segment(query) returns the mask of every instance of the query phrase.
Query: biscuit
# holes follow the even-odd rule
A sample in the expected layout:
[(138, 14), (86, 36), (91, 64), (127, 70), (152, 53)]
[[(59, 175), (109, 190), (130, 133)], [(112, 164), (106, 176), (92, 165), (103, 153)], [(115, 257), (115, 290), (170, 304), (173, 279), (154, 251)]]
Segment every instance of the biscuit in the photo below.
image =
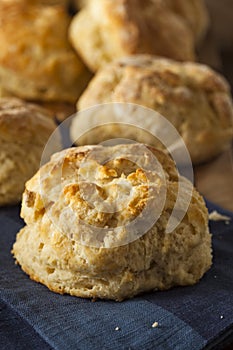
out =
[(202, 0), (191, 1), (183, 0), (148, 0), (144, 1), (138, 0), (89, 0), (87, 4), (74, 18), (71, 23), (69, 32), (71, 43), (87, 65), (93, 71), (95, 71), (109, 62), (127, 55), (144, 53), (158, 55), (180, 60), (195, 60), (195, 43), (199, 40), (206, 28), (206, 13)]
[(46, 143), (49, 137), (55, 129), (56, 125), (47, 111), (36, 105), (30, 104), (15, 98), (2, 98), (0, 101), (0, 161), (1, 165), (0, 170), (0, 206), (14, 204), (20, 201), (23, 193), (26, 181), (38, 170), (43, 150)]
[[(170, 233), (165, 231), (177, 198), (178, 176), (174, 163), (168, 155), (155, 149), (148, 148), (141, 144), (107, 146), (87, 146), (67, 149), (52, 156), (51, 161), (41, 168), (33, 178), (27, 182), (23, 198), (21, 215), (27, 224), (18, 234), (12, 251), (15, 258), (22, 268), (33, 280), (43, 283), (51, 290), (62, 294), (67, 293), (78, 297), (111, 299), (119, 301), (147, 291), (167, 289), (179, 285), (191, 285), (197, 282), (211, 266), (211, 237), (208, 227), (208, 212), (202, 198), (186, 179), (186, 183), (190, 188), (190, 200), (183, 218)], [(163, 192), (165, 195), (165, 200), (159, 216), (157, 210)], [(151, 169), (150, 166), (155, 158), (161, 167)], [(144, 225), (156, 216), (150, 227), (145, 229)]]
[(0, 56), (0, 84), (3, 96), (16, 96), (28, 100), (32, 100), (74, 102), (78, 95), (80, 95), (86, 85), (90, 75), (84, 65), (69, 44), (67, 37), (67, 32), (70, 21), (70, 19), (65, 9), (61, 6), (47, 6), (24, 0), (19, 1), (15, 0), (4, 0), (0, 2), (0, 43), (1, 47)]
[[(223, 77), (206, 66), (190, 62), (182, 63), (167, 59), (158, 58), (147, 55), (136, 55), (111, 63), (97, 73), (78, 102), (78, 109), (82, 110), (94, 105), (111, 102), (135, 103), (153, 109), (168, 119), (175, 127), (182, 137), (190, 153), (193, 163), (201, 163), (209, 160), (229, 147), (233, 136), (233, 116), (232, 101), (228, 84)], [(72, 136), (74, 141), (79, 124), (74, 122), (72, 126)], [(108, 137), (120, 137), (113, 129), (111, 133), (108, 129)], [(97, 137), (92, 134), (92, 144), (102, 141)], [(151, 143), (147, 138), (138, 141), (146, 143)], [(88, 141), (83, 138), (81, 145)], [(151, 129), (154, 122), (151, 118)], [(147, 119), (148, 129), (150, 123)]]

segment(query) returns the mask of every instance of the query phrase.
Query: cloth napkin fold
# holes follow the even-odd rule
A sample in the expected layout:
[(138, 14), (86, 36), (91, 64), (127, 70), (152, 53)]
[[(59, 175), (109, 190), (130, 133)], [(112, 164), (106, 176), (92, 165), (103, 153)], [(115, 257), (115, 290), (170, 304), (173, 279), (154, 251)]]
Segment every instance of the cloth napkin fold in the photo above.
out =
[[(214, 261), (212, 267), (196, 286), (174, 288), (168, 291), (148, 293), (130, 300), (119, 303), (111, 301), (94, 301), (68, 296), (62, 296), (51, 292), (44, 286), (30, 280), (14, 262), (10, 252), (17, 232), (24, 224), (19, 218), (19, 206), (0, 210), (0, 349), (15, 350), (41, 350), (45, 349), (64, 350), (89, 350), (110, 349), (177, 350), (219, 349), (224, 345), (233, 341), (233, 214), (208, 203), (209, 211), (216, 210), (222, 214), (230, 216), (232, 220), (227, 224), (223, 222), (210, 222), (210, 228), (213, 235)], [(155, 327), (151, 327), (155, 322), (159, 324)]]

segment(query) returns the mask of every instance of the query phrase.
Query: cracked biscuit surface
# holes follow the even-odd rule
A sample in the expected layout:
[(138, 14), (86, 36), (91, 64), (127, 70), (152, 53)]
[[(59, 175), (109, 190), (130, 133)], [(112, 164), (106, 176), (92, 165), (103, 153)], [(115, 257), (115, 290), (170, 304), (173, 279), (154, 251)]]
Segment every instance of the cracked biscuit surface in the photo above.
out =
[(0, 43), (1, 47), (0, 56), (0, 87), (2, 96), (16, 96), (28, 100), (32, 100), (74, 102), (77, 97), (83, 90), (88, 80), (90, 75), (81, 60), (74, 51), (68, 41), (67, 33), (70, 19), (64, 7), (60, 6), (48, 6), (39, 4), (35, 1), (23, 0), (2, 0), (0, 3)]
[(105, 64), (116, 59), (127, 55), (145, 53), (150, 54), (154, 54), (179, 60), (195, 60), (195, 44), (199, 41), (206, 29), (207, 25), (207, 14), (202, 0), (189, 1), (183, 0), (147, 0), (143, 1), (139, 0), (89, 0), (86, 5), (74, 18), (71, 23), (70, 30), (70, 39), (72, 44), (89, 68), (93, 71), (105, 66)]
[[(208, 213), (202, 197), (191, 187), (190, 202), (182, 220), (172, 232), (166, 234), (166, 228), (177, 198), (178, 188), (178, 176), (174, 163), (169, 156), (161, 151), (137, 144), (109, 147), (89, 146), (67, 149), (54, 155), (48, 163), (40, 169), (34, 177), (27, 182), (23, 199), (21, 215), (27, 224), (18, 234), (13, 249), (14, 256), (25, 272), (34, 280), (44, 284), (53, 291), (81, 297), (111, 299), (119, 301), (147, 291), (167, 289), (177, 285), (191, 285), (197, 282), (211, 266), (211, 236), (208, 229)], [(152, 219), (151, 224), (145, 230), (145, 225)], [(164, 199), (163, 206), (159, 209), (163, 195)]]
[(30, 104), (15, 98), (2, 98), (0, 101), (0, 183), (0, 206), (10, 204), (14, 204), (20, 201), (25, 187), (25, 182), (39, 169), (42, 153), (45, 145), (53, 131), (56, 129), (56, 123), (52, 121), (50, 113), (44, 109), (36, 105)]
[[(206, 66), (189, 62), (182, 63), (167, 59), (146, 55), (139, 55), (121, 59), (108, 65), (97, 73), (79, 100), (77, 106), (79, 111), (95, 105), (111, 102), (133, 103), (147, 107), (158, 112), (173, 124), (182, 137), (190, 153), (193, 163), (198, 164), (209, 160), (223, 151), (230, 147), (233, 135), (233, 114), (232, 101), (229, 85), (223, 77)], [(108, 138), (124, 136), (124, 130), (116, 134), (113, 128), (107, 130)], [(92, 136), (92, 143), (101, 142), (100, 136), (104, 136), (104, 132)], [(147, 130), (153, 130), (153, 117), (147, 121)], [(73, 123), (72, 133), (75, 137), (80, 124)], [(150, 139), (144, 137), (140, 142), (151, 143)], [(82, 142), (86, 142), (84, 137)]]

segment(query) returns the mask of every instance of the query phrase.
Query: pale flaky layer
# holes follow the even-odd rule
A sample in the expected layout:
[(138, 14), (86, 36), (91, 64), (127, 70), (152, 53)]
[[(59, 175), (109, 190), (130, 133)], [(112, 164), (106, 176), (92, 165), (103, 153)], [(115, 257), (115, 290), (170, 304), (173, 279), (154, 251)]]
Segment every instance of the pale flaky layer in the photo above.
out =
[[(92, 106), (108, 102), (135, 103), (152, 109), (158, 112), (172, 123), (183, 138), (190, 153), (193, 163), (200, 163), (208, 160), (222, 152), (230, 146), (233, 135), (233, 116), (232, 101), (228, 84), (223, 77), (206, 66), (194, 63), (180, 63), (175, 61), (147, 55), (138, 55), (119, 60), (107, 66), (97, 73), (78, 102), (78, 109), (83, 110)], [(108, 128), (106, 132), (108, 137), (124, 137), (124, 132), (118, 133)], [(101, 142), (100, 137), (104, 132), (97, 135), (92, 134), (92, 143)], [(151, 117), (151, 128), (148, 126), (148, 131), (153, 130), (154, 121)], [(151, 143), (150, 139), (145, 136), (142, 141), (146, 143)], [(82, 142), (86, 143), (85, 136)], [(71, 130), (74, 136), (75, 130)], [(149, 126), (150, 121), (146, 120)]]
[[(46, 165), (27, 183), (24, 195), (21, 214), (27, 224), (19, 233), (13, 248), (13, 254), (24, 271), (33, 279), (44, 284), (53, 291), (82, 297), (121, 300), (146, 291), (167, 289), (177, 285), (188, 285), (196, 283), (211, 266), (211, 242), (208, 227), (208, 213), (202, 198), (194, 188), (191, 192), (191, 200), (186, 213), (178, 226), (170, 233), (166, 233), (166, 226), (177, 198), (178, 188), (178, 177), (174, 164), (168, 156), (162, 152), (151, 149), (147, 161), (141, 145), (122, 145), (108, 148), (90, 146), (69, 149), (54, 155), (50, 162)], [(138, 217), (143, 217), (145, 208), (154, 200), (156, 204), (145, 219), (155, 215), (162, 191), (166, 187), (165, 202), (160, 216), (144, 234), (137, 233), (138, 225), (134, 226), (135, 239), (121, 245), (126, 235), (124, 229), (119, 236), (117, 229), (132, 222)], [(116, 233), (112, 236), (108, 232), (102, 242), (102, 246), (97, 247), (93, 239), (96, 228), (100, 229), (111, 228)], [(146, 177), (146, 172), (136, 164), (144, 161), (145, 166), (152, 163), (154, 156), (159, 162), (164, 170), (150, 170)], [(100, 210), (97, 198), (103, 199), (102, 208), (106, 208), (115, 201), (119, 210), (104, 212)], [(94, 184), (98, 192), (98, 198), (91, 189), (89, 200), (85, 200), (81, 191)], [(87, 224), (88, 230), (83, 225), (81, 233), (79, 229), (83, 223)], [(111, 155), (115, 156), (114, 160), (109, 159)], [(135, 163), (126, 159), (131, 157)]]
[(0, 84), (2, 92), (5, 96), (10, 95), (14, 95), (28, 100), (59, 101), (74, 102), (76, 98), (83, 90), (89, 78), (89, 74), (79, 58), (72, 49), (68, 41), (67, 34), (70, 19), (65, 9), (61, 6), (47, 6), (39, 4), (37, 1), (21, 0), (4, 0), (0, 2), (0, 43), (1, 47), (0, 58)]
[(144, 1), (138, 0), (122, 0), (118, 1), (112, 0), (89, 0), (86, 5), (81, 10), (74, 18), (71, 23), (70, 30), (70, 38), (72, 44), (89, 68), (93, 71), (97, 70), (113, 60), (131, 54), (138, 54), (143, 53), (154, 54), (179, 60), (195, 60), (195, 43), (199, 41), (206, 29), (207, 25), (207, 14), (202, 0), (189, 1), (183, 0), (169, 1), (171, 0), (148, 0)]
[(42, 154), (45, 146), (50, 136), (56, 128), (56, 124), (52, 121), (50, 113), (41, 107), (31, 104), (15, 98), (2, 98), (0, 101), (0, 161), (1, 165), (0, 170), (0, 205), (13, 204), (20, 201), (25, 187), (25, 182), (39, 169)]

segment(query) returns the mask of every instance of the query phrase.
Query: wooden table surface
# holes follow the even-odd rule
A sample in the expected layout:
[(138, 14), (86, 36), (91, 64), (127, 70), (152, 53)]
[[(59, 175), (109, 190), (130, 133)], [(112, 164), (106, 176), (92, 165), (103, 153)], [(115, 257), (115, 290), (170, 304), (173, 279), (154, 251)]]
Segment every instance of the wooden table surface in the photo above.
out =
[(195, 184), (201, 194), (204, 194), (205, 198), (213, 202), (226, 209), (233, 211), (233, 146), (231, 149), (210, 162), (199, 166), (194, 169), (195, 179)]

